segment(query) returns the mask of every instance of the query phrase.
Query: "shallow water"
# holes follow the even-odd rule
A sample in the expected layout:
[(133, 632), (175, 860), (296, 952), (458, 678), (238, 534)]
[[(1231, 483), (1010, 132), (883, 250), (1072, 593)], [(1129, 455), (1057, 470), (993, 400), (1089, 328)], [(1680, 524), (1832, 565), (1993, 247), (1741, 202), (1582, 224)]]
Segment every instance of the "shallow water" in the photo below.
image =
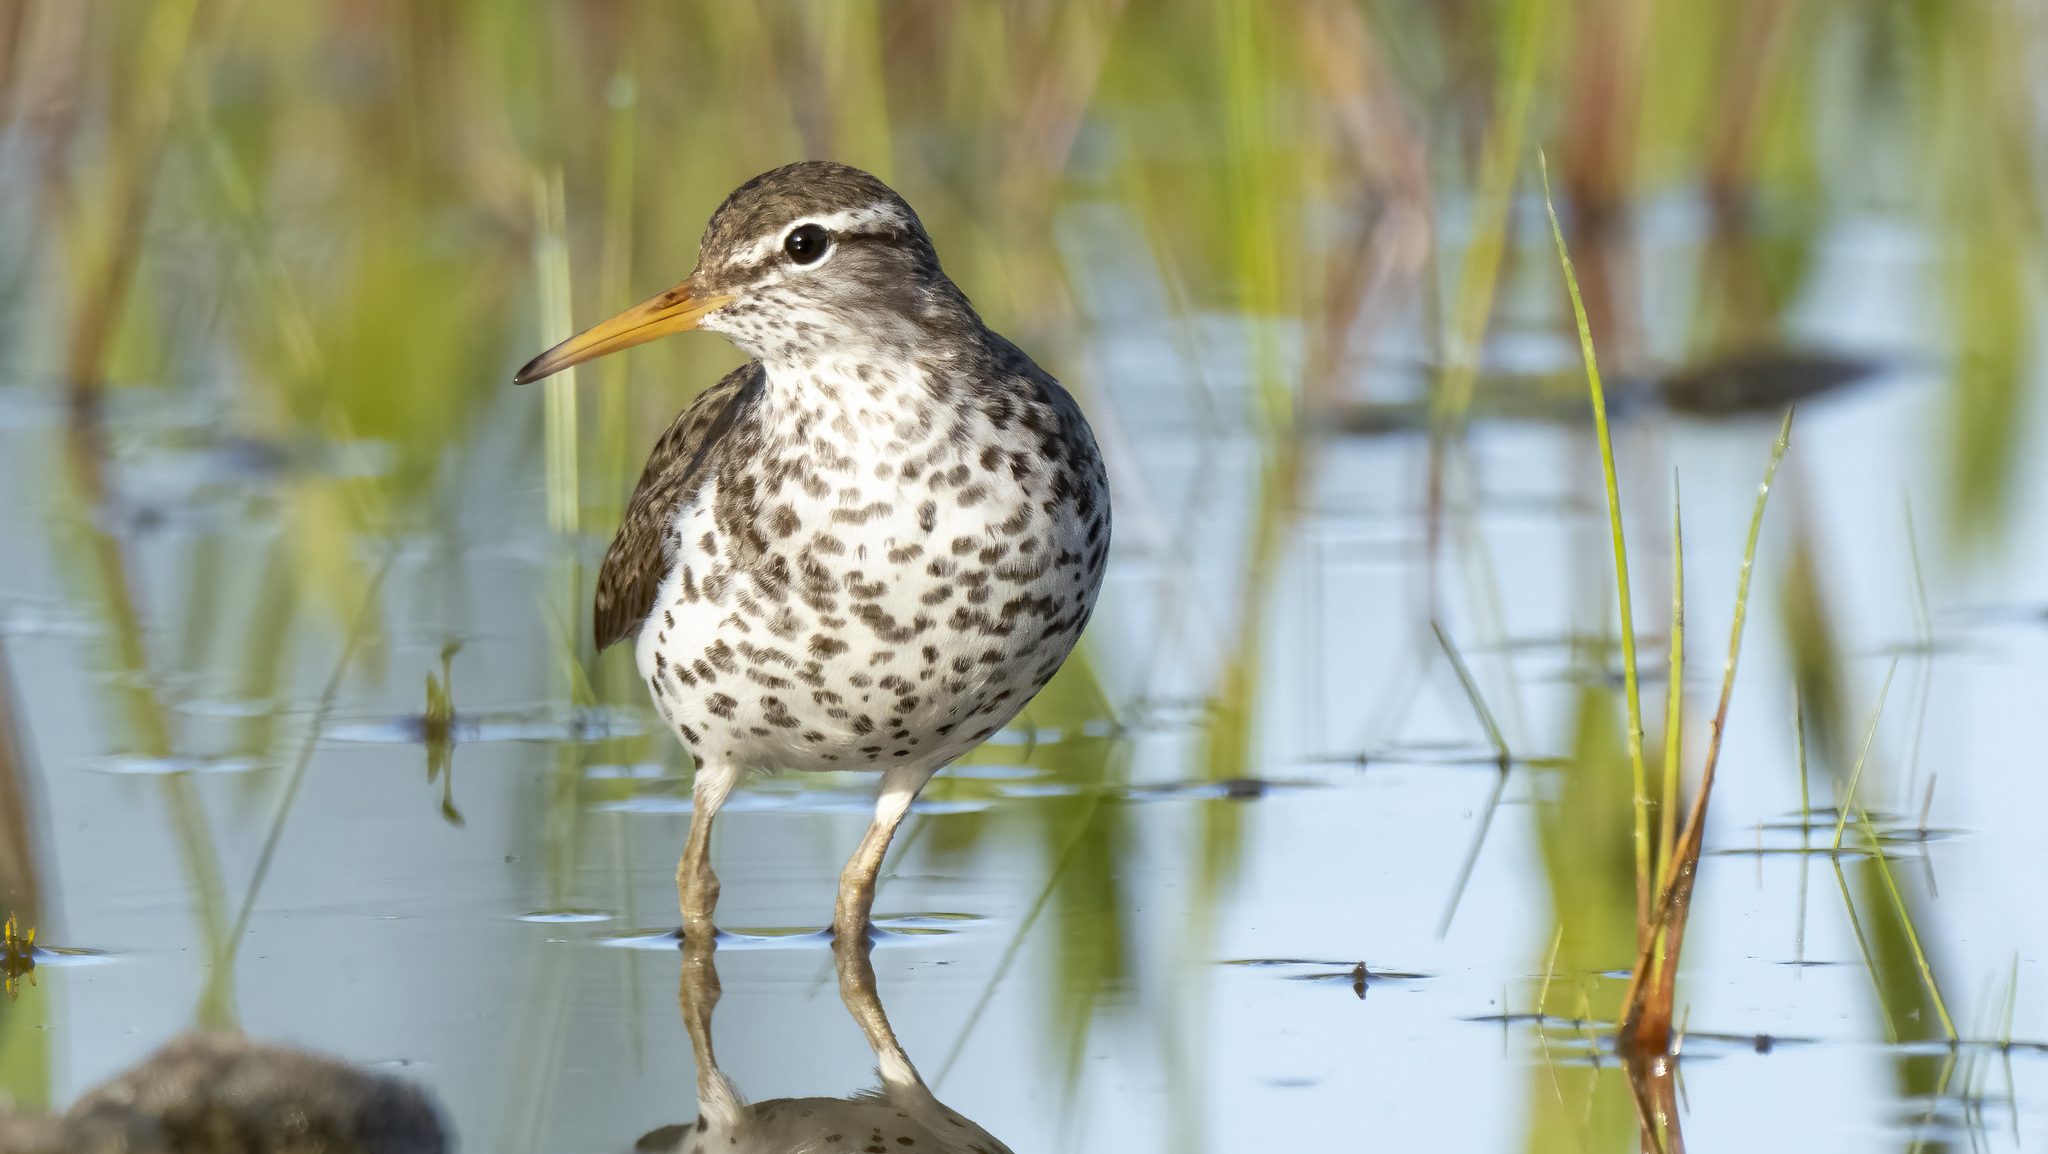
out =
[[(1173, 571), (1128, 533), (1087, 655), (1135, 720), (1112, 729), (998, 742), (925, 801), (882, 890), (876, 965), (887, 1012), (941, 1099), (1018, 1150), (1325, 1148), (1363, 1133), (1396, 1148), (1488, 1149), (1510, 1144), (1549, 1067), (1522, 1019), (1545, 963), (1547, 890), (1526, 809), (1553, 770), (1516, 767), (1448, 933), (1436, 932), (1496, 773), (1455, 682), (1437, 665), (1396, 722), (1374, 729), (1375, 709), (1418, 673), (1407, 602), (1417, 560), (1379, 546), (1420, 532), (1405, 480), (1420, 442), (1331, 441), (1316, 495), (1280, 570), (1250, 789), (1199, 785), (1200, 715), (1169, 704), (1201, 677), (1202, 583), (1230, 580), (1228, 543)], [(11, 629), (7, 641), (32, 752), (53, 907), (45, 942), (95, 951), (89, 967), (46, 956), (14, 1014), (41, 1003), (58, 1102), (121, 1068), (185, 1025), (219, 958), (200, 926), (164, 783), (188, 790), (208, 825), (229, 911), (240, 903), (306, 728), (323, 719), (234, 962), (231, 1003), (243, 1029), (406, 1071), (434, 1088), (472, 1149), (601, 1151), (695, 1114), (689, 1043), (675, 1012), (672, 865), (688, 819), (686, 781), (661, 742), (624, 766), (587, 756), (594, 735), (648, 730), (638, 704), (594, 720), (549, 705), (541, 566), (513, 551), (429, 560), (426, 545), (393, 563), (377, 603), (389, 641), (381, 676), (352, 664), (324, 712), (318, 695), (341, 650), (332, 634), (302, 647), (274, 697), (286, 765), (209, 754), (207, 734), (243, 715), (195, 684), (178, 689), (187, 756), (163, 766), (126, 754), (107, 674), (90, 641), (65, 630)], [(1826, 856), (1801, 855), (1785, 661), (1771, 607), (1752, 620), (1686, 959), (1686, 1131), (1703, 1148), (1772, 1144), (1859, 1150), (1924, 1131), (1925, 1103), (1897, 1098), (1865, 972)], [(2014, 732), (2048, 671), (2032, 552), (2048, 539), (2048, 505), (2032, 503), (2008, 563), (1931, 596), (1937, 642), (1920, 746), (1936, 832), (1894, 847), (1905, 884), (1925, 892), (1931, 935), (1959, 1019), (1981, 1023), (2017, 957), (2018, 1012), (1974, 1037), (2048, 1038), (2034, 989), (2048, 931), (2012, 880), (2047, 866), (2029, 815), (2048, 802)], [(822, 926), (838, 865), (864, 825), (865, 783), (849, 779), (760, 781), (735, 801), (717, 846), (725, 887), (716, 1041), (726, 1070), (750, 1098), (850, 1094), (868, 1083), (873, 1060), (838, 1002)], [(1933, 382), (1900, 376), (1801, 413), (1790, 482), (1849, 579), (1836, 605), (1859, 713), (1895, 649), (1913, 642), (1912, 597), (1898, 514)], [(1481, 675), (1508, 670), (1527, 721), (1509, 740), (1535, 757), (1569, 752), (1556, 726), (1573, 689), (1560, 648), (1574, 556), (1603, 523), (1562, 485), (1577, 433), (1508, 425), (1475, 434), (1475, 464), (1495, 487), (1474, 520), (1501, 564), (1507, 644), (1470, 652)], [(1760, 465), (1768, 427), (1677, 422), (1630, 427), (1627, 445), (1658, 439), (1686, 478), (1694, 637), (1724, 629), (1748, 487), (1703, 482)], [(5, 590), (22, 614), (83, 614), (51, 549), (48, 505), (7, 502)], [(417, 681), (455, 630), (453, 825), (424, 774)], [(2039, 1047), (1999, 1054), (1976, 1134), (1994, 1147), (2042, 1130)], [(199, 534), (172, 526), (136, 538), (150, 640), (174, 638), (182, 553)], [(26, 498), (59, 472), (57, 428), (23, 419), (4, 432), (9, 491)], [(476, 486), (461, 503), (545, 547), (533, 488)], [(1184, 430), (1121, 413), (1167, 493), (1196, 447)], [(1213, 896), (1198, 881), (1205, 822), (1241, 822), (1239, 860)], [(1906, 757), (1920, 655), (1908, 654), (1881, 735), (1886, 757)], [(1104, 869), (1042, 906), (1079, 867), (1059, 855), (1098, 839), (1089, 822), (1113, 824)], [(271, 530), (259, 521), (217, 534), (229, 571), (256, 558)], [(1552, 1061), (1587, 1062), (1586, 1029), (1543, 1030)], [(145, 447), (157, 412), (116, 414), (118, 440)], [(1178, 623), (1161, 623), (1162, 587), (1194, 587)], [(166, 467), (141, 446), (118, 456), (123, 475)], [(1101, 758), (1128, 767), (1126, 784), (1091, 784)], [(1091, 953), (1126, 951), (1099, 989)], [(959, 822), (973, 822), (970, 849), (945, 850)]]
[[(617, 652), (592, 663), (576, 622), (638, 454), (679, 403), (733, 359), (713, 338), (586, 373), (581, 410), (504, 382), (567, 316), (586, 321), (680, 274), (647, 258), (567, 293), (548, 276), (599, 261), (602, 190), (535, 168), (532, 200), (400, 181), (369, 209), (323, 193), (324, 167), (280, 162), (262, 214), (219, 222), (199, 157), (250, 146), (236, 124), (174, 134), (134, 322), (108, 373), (102, 443), (79, 442), (53, 363), (60, 304), (10, 278), (0, 309), (21, 350), (0, 363), (0, 624), (39, 910), (36, 964), (0, 1009), (0, 1086), (27, 1105), (59, 1108), (192, 1025), (230, 1026), (420, 1080), (471, 1151), (614, 1152), (699, 1112), (672, 873), (689, 819), (689, 771)], [(1118, 102), (1116, 85), (1078, 132), (1072, 180), (1040, 220), (1015, 188), (1016, 235), (933, 193), (932, 232), (987, 316), (1073, 383), (1111, 449), (1118, 519), (1110, 579), (1081, 655), (1025, 716), (926, 792), (883, 876), (873, 961), (880, 1007), (937, 1099), (1017, 1151), (1640, 1149), (1608, 1022), (1630, 961), (1631, 861), (1609, 818), (1626, 809), (1608, 526), (1582, 386), (1531, 173), (1524, 176), (1470, 428), (1434, 503), (1428, 407), (1436, 343), (1427, 276), (1393, 277), (1317, 396), (1307, 387), (1321, 315), (1188, 292), (1219, 258), (1148, 253), (1190, 210), (1123, 169), (1161, 162), (1127, 135), (1182, 105)], [(2027, 343), (2003, 420), (2019, 450), (1986, 546), (1959, 527), (1950, 428), (1965, 419), (1946, 235), (1917, 215), (1841, 197), (1807, 213), (1763, 211), (1748, 244), (1798, 263), (1731, 393), (1678, 349), (1717, 307), (1696, 284), (1716, 239), (1706, 206), (1679, 189), (1635, 203), (1642, 315), (1610, 368), (1652, 750), (1661, 743), (1672, 477), (1683, 485), (1688, 780), (1703, 758), (1750, 514), (1784, 400), (1801, 400), (1764, 534), (1679, 985), (1679, 1121), (1696, 1149), (2025, 1148), (2048, 1140), (2048, 930), (2033, 880), (2048, 875), (2034, 722), (2048, 672), (2048, 411)], [(838, 869), (864, 829), (872, 779), (851, 775), (753, 780), (720, 819), (717, 1058), (748, 1099), (843, 1098), (875, 1086), (878, 1057), (843, 1001), (825, 935)], [(659, 191), (630, 245), (673, 258), (743, 163)], [(1208, 223), (1343, 215), (1346, 190), (1292, 179)], [(1462, 261), (1484, 206), (1455, 180), (1430, 203), (1444, 270)], [(1962, 1041), (1948, 1045), (1904, 940), (1885, 927), (1891, 877)], [(333, 248), (366, 254), (342, 301), (293, 300), (263, 276), (321, 285)], [(1454, 641), (1513, 755), (1506, 773), (1429, 625)], [(1859, 790), (1883, 853), (1835, 808), (1889, 671)], [(0, 232), (17, 268), (59, 268), (23, 209)], [(0, 136), (0, 182), (30, 187), (26, 129)], [(1807, 701), (1810, 795), (1802, 801), (1793, 685), (1836, 689)], [(1288, 282), (1315, 280), (1324, 251), (1278, 251)], [(1799, 647), (1824, 617), (1835, 659), (1802, 667)], [(1044, 276), (1067, 285), (1067, 310), (1033, 311)], [(684, 133), (657, 93), (644, 132)], [(620, 72), (591, 108), (634, 108)], [(2033, 291), (2014, 307), (2020, 334), (2044, 320)], [(289, 348), (296, 325), (320, 351), (312, 371)], [(1152, 74), (1119, 56), (1111, 81)], [(965, 151), (973, 123), (935, 137)]]

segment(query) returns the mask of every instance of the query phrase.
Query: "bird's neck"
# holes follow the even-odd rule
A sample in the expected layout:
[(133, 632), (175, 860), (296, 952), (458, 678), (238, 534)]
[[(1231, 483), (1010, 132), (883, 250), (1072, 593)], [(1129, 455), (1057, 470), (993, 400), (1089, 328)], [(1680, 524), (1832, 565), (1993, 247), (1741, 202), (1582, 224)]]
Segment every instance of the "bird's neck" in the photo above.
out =
[(817, 350), (808, 360), (764, 361), (766, 387), (763, 402), (766, 421), (791, 442), (823, 449), (821, 438), (837, 451), (865, 459), (887, 460), (903, 456), (911, 446), (926, 441), (944, 421), (945, 399), (958, 377), (958, 349), (847, 346)]

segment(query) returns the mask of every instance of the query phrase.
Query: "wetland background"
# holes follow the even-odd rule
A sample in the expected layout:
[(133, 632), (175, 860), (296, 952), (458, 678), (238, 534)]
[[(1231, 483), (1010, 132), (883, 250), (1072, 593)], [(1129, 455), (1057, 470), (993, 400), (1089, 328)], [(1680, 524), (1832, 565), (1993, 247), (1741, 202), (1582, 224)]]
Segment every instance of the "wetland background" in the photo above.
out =
[[(591, 657), (587, 588), (646, 447), (679, 407), (738, 358), (715, 337), (665, 340), (536, 389), (508, 385), (533, 351), (680, 278), (710, 209), (740, 179), (803, 155), (859, 163), (907, 195), (977, 306), (1079, 395), (1110, 454), (1119, 520), (1111, 580), (1082, 653), (1013, 728), (933, 784), (881, 886), (878, 996), (937, 1096), (1017, 1150), (2011, 1149), (2048, 1139), (2044, 780), (2036, 715), (2048, 677), (2048, 511), (2039, 348), (2048, 9), (2034, 0), (1434, 0), (1085, 0), (1073, 4), (0, 0), (0, 887), (33, 945), (10, 938), (0, 1021), (0, 1094), (56, 1109), (188, 1026), (235, 1027), (418, 1079), (472, 1151), (613, 1151), (696, 1112), (690, 1042), (677, 1015), (672, 870), (687, 820), (689, 771), (620, 652)], [(873, 1078), (816, 939), (872, 784), (870, 780), (758, 781), (721, 822), (720, 1058), (750, 1098), (853, 1094)], [(1704, 766), (1758, 482), (1791, 403), (1800, 407), (1763, 527), (1674, 1004), (1684, 1056), (1643, 1076), (1611, 1042), (1639, 939), (1635, 826), (1681, 808), (1635, 801), (1626, 686), (1639, 681), (1647, 781)], [(1607, 500), (1578, 339), (1543, 207), (1540, 148), (1605, 377), (1640, 659), (1625, 672)], [(1683, 509), (1686, 649), (1678, 758), (1665, 754), (1676, 508)]]

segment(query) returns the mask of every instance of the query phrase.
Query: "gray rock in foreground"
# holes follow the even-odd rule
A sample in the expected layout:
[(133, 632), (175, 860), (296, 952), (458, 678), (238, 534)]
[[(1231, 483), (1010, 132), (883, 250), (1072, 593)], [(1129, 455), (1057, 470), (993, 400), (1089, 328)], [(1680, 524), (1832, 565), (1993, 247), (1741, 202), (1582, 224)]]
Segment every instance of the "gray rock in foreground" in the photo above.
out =
[(129, 1071), (85, 1093), (62, 1118), (0, 1116), (0, 1154), (444, 1154), (451, 1147), (438, 1112), (423, 1090), (407, 1082), (304, 1051), (257, 1042), (232, 1034), (190, 1034), (174, 1039)]

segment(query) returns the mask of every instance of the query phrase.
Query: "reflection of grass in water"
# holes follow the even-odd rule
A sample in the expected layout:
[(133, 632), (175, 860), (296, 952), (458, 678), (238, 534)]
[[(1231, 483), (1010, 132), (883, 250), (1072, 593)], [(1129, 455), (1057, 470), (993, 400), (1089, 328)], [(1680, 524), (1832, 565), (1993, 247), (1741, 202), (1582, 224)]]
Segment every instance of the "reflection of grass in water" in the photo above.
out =
[[(1625, 746), (1611, 695), (1597, 687), (1599, 679), (1586, 676), (1576, 697), (1570, 757), (1564, 770), (1538, 779), (1533, 804), (1536, 830), (1554, 918), (1551, 947), (1536, 997), (1539, 1010), (1604, 1022), (1617, 1020), (1620, 985), (1605, 977), (1633, 953), (1636, 938), (1631, 870), (1629, 799), (1612, 785), (1628, 773)], [(1579, 1062), (1542, 1061), (1531, 1072), (1528, 1093), (1528, 1149), (1620, 1150), (1633, 1139), (1632, 1107), (1618, 1078)], [(1574, 660), (1592, 670), (1601, 653), (1580, 648)], [(1550, 1032), (1539, 1027), (1536, 1042), (1547, 1050)]]
[(452, 659), (461, 647), (460, 642), (451, 641), (444, 644), (441, 654), (441, 669), (438, 677), (430, 670), (425, 681), (426, 705), (422, 716), (424, 744), (426, 748), (428, 781), (430, 785), (439, 780), (442, 786), (440, 808), (444, 821), (453, 826), (464, 826), (464, 819), (453, 803), (453, 781), (452, 760), (455, 744), (452, 731), (455, 715), (452, 694)]
[[(1919, 903), (1893, 874), (1884, 844), (1869, 832), (1866, 809), (1861, 801), (1839, 807), (1865, 834), (1867, 856), (1858, 861), (1834, 860), (1833, 866), (1846, 915), (1872, 982), (1876, 1008), (1888, 1041), (1899, 1043), (1954, 1039), (1927, 939), (1918, 931)], [(1857, 771), (1840, 763), (1852, 744), (1843, 730), (1841, 663), (1831, 616), (1824, 611), (1823, 580), (1809, 534), (1798, 534), (1792, 540), (1793, 555), (1780, 581), (1781, 612), (1799, 695), (1822, 764), (1832, 764), (1838, 799), (1846, 793), (1846, 780)], [(1918, 1103), (1940, 1095), (1944, 1088), (1943, 1064), (1924, 1054), (1901, 1052), (1891, 1058), (1894, 1085), (1901, 1102)], [(1826, 713), (1810, 708), (1817, 699), (1830, 703)]]
[[(66, 445), (73, 488), (74, 539), (83, 541), (84, 562), (91, 570), (109, 623), (130, 742), (141, 756), (163, 762), (175, 754), (170, 721), (156, 690), (144, 629), (128, 567), (127, 545), (104, 526), (110, 501), (107, 483), (104, 432), (95, 413), (88, 412), (76, 422)], [(158, 787), (192, 892), (200, 937), (214, 955), (216, 973), (228, 968), (221, 956), (227, 927), (219, 864), (211, 826), (189, 773), (156, 774)], [(198, 1012), (202, 1025), (228, 1025), (234, 1016), (231, 1000), (214, 996), (222, 987), (210, 981)]]
[(201, 1005), (223, 1007), (231, 1014), (234, 994), (234, 964), (262, 889), (326, 723), (337, 702), (342, 683), (370, 639), (379, 636), (379, 595), (396, 553), (388, 549), (384, 560), (372, 576), (287, 772), (283, 787), (232, 924), (212, 939), (215, 957)]
[[(1075, 654), (1027, 708), (1017, 727), (1062, 731), (1059, 745), (1026, 750), (1026, 763), (1041, 760), (1069, 790), (1061, 795), (1031, 800), (1021, 806), (1047, 870), (1042, 890), (1015, 929), (1011, 945), (983, 992), (984, 1005), (1046, 913), (1051, 913), (1053, 964), (1045, 999), (1054, 1008), (1047, 1040), (1055, 1047), (1070, 1096), (1077, 1085), (1092, 1018), (1105, 997), (1130, 980), (1126, 918), (1130, 903), (1118, 870), (1130, 840), (1129, 809), (1110, 794), (1127, 779), (1128, 743), (1116, 735), (1077, 736), (1114, 717), (1084, 650)], [(911, 834), (944, 860), (960, 860), (976, 852), (988, 827), (986, 811), (919, 819)], [(984, 746), (961, 760), (962, 765), (1010, 763), (1018, 759), (1013, 749)], [(943, 799), (972, 794), (973, 786), (943, 773), (927, 788), (932, 797)], [(979, 1020), (978, 1006), (938, 1071), (942, 1080)]]

